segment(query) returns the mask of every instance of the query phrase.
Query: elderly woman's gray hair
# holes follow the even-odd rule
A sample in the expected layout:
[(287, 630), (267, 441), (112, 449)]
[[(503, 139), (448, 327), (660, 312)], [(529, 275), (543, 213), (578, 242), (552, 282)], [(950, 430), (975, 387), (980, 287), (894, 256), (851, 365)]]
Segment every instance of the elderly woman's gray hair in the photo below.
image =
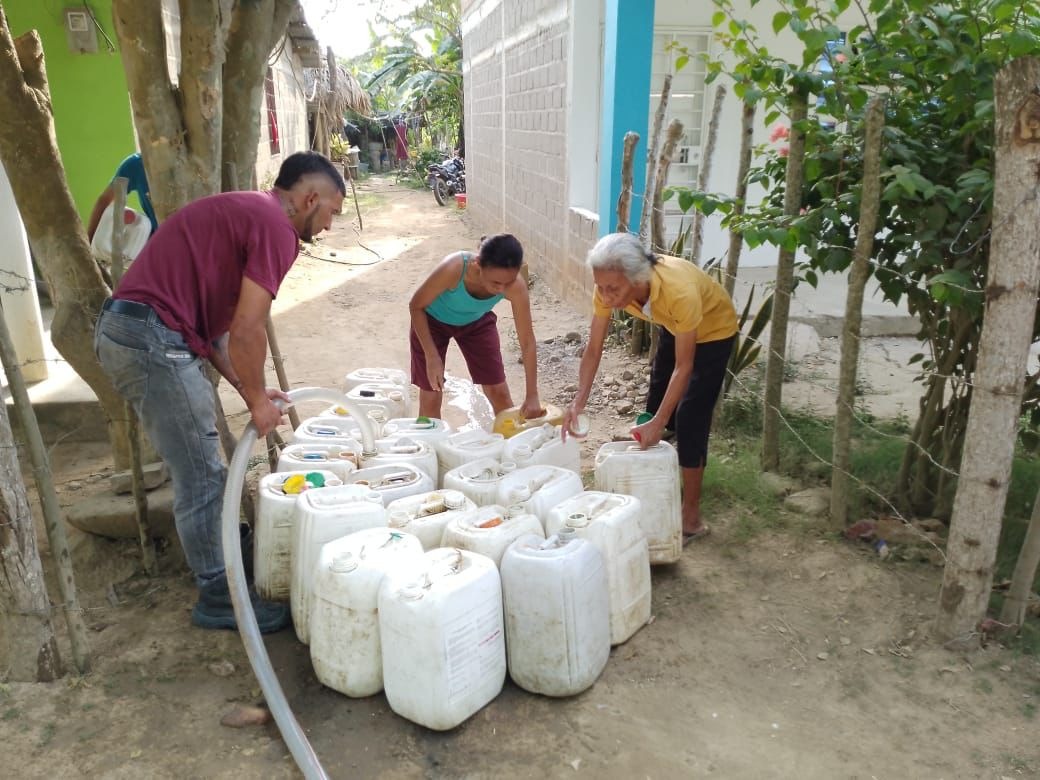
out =
[(632, 283), (644, 283), (650, 280), (653, 265), (657, 262), (655, 257), (644, 249), (638, 236), (627, 233), (612, 233), (601, 238), (589, 252), (587, 258), (587, 264), (592, 270), (619, 271)]

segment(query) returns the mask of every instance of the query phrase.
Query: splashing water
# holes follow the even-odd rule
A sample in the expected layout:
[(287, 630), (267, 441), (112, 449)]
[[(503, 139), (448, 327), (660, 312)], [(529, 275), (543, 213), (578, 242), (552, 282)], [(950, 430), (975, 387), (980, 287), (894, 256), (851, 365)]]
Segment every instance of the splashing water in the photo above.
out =
[[(490, 404), (482, 392), (470, 380), (452, 376), (445, 376), (445, 405), (441, 414), (458, 431), (476, 430), (477, 429), (490, 430), (495, 417)], [(461, 416), (466, 421), (461, 424), (456, 424), (456, 420)]]

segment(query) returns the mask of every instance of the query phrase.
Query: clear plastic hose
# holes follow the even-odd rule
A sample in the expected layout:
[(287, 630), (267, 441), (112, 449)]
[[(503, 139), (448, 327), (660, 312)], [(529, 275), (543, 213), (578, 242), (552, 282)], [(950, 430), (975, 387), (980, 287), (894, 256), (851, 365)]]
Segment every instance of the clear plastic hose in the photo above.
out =
[[(251, 665), (277, 726), (299, 769), (308, 780), (327, 780), (327, 776), (303, 731), (292, 712), (269, 659), (252, 607), (244, 572), (239, 527), (239, 508), (249, 458), (257, 438), (256, 428), (251, 423), (246, 426), (229, 464), (222, 509), (222, 541), (227, 577), (236, 621)], [(373, 424), (366, 414), (341, 392), (319, 388), (302, 388), (288, 392), (292, 402), (318, 401), (339, 404), (359, 423), (364, 452), (373, 452), (375, 437)]]

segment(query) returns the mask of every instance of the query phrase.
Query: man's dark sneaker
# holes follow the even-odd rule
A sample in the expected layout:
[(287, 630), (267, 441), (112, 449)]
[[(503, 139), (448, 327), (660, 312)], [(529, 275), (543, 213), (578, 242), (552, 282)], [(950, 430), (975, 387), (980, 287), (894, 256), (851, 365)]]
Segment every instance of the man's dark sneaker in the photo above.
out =
[[(207, 629), (223, 629), (236, 630), (237, 626), (226, 577), (223, 576), (199, 588), (199, 599), (192, 611), (191, 621), (196, 626)], [(281, 630), (291, 624), (291, 615), (288, 605), (264, 601), (250, 588), (250, 601), (261, 633), (273, 633)]]

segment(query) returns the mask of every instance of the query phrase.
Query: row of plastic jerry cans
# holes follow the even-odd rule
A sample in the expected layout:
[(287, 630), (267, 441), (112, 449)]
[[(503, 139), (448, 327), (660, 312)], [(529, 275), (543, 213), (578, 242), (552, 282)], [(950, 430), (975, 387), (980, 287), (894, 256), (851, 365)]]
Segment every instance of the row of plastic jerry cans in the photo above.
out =
[[(447, 471), (480, 459), (492, 458), (500, 462), (511, 462), (519, 466), (544, 464), (558, 466), (580, 473), (580, 446), (574, 438), (563, 441), (560, 427), (547, 424), (520, 433), (508, 440), (500, 434), (490, 433), (481, 430), (453, 432), (444, 421), (426, 418), (401, 418), (387, 421), (379, 430), (380, 441), (390, 441), (428, 444), (436, 453), (436, 474), (432, 474), (440, 486)], [(286, 469), (329, 462), (334, 463), (349, 459), (357, 463), (363, 459), (361, 432), (353, 418), (319, 417), (304, 420), (294, 433), (293, 444), (284, 452), (282, 460)], [(377, 448), (385, 450), (391, 446), (377, 444)], [(325, 447), (335, 448), (326, 452)]]
[(343, 486), (305, 493), (294, 508), (289, 527), (257, 526), (254, 573), (257, 591), (268, 599), (290, 599), (297, 635), (306, 644), (309, 640), (307, 621), (312, 590), (311, 579), (322, 547), (335, 539), (366, 528), (382, 528), (416, 538), (424, 551), (447, 546), (477, 552), (499, 565), (507, 548), (521, 536), (549, 537), (567, 527), (599, 549), (607, 563), (612, 643), (625, 642), (649, 617), (650, 601), (649, 552), (639, 521), (641, 503), (634, 497), (588, 491), (560, 503), (548, 513), (544, 525), (538, 518), (517, 508), (478, 507), (455, 491), (440, 491), (402, 499), (384, 507), (378, 495), (363, 486)]
[[(411, 406), (411, 382), (403, 370), (387, 368), (360, 368), (347, 374), (344, 381), (348, 400), (367, 414), (378, 411), (385, 415), (384, 420), (403, 417), (408, 414)], [(492, 424), (492, 431), (508, 438), (527, 430), (538, 428), (545, 424), (558, 425), (562, 422), (563, 412), (559, 407), (547, 403), (544, 415), (538, 418), (524, 418), (517, 406), (498, 413)], [(347, 409), (337, 405), (332, 407), (320, 416), (348, 416)]]
[[(424, 554), (416, 536), (384, 528), (363, 530), (327, 543), (321, 550), (309, 611), (312, 662), (320, 682), (351, 697), (373, 695), (385, 686), (388, 703), (397, 714), (438, 731), (455, 727), (490, 701), (500, 692), (507, 666), (514, 681), (525, 690), (552, 696), (576, 695), (594, 684), (609, 658), (613, 617), (604, 554), (593, 544), (576, 536), (567, 526), (548, 540), (537, 534), (516, 539), (505, 552), (499, 569), (488, 556), (458, 548), (438, 548)], [(649, 586), (647, 582), (645, 611), (632, 633), (649, 619)]]

